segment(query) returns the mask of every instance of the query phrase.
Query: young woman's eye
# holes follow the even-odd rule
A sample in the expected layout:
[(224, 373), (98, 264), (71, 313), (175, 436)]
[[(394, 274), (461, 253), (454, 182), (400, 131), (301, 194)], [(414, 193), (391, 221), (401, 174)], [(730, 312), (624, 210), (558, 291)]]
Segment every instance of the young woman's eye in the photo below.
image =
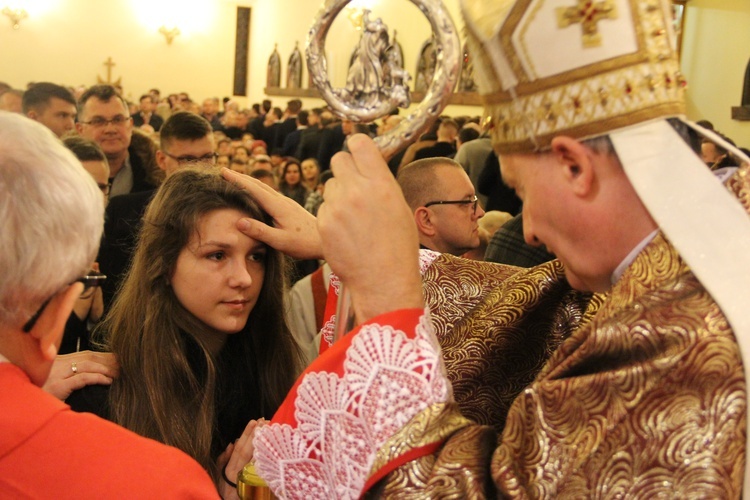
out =
[(214, 252), (207, 255), (208, 260), (209, 259), (218, 261), (222, 260), (225, 256), (224, 252)]
[(255, 262), (264, 262), (266, 257), (266, 252), (264, 251), (262, 252), (255, 252), (251, 254), (248, 256), (248, 260)]

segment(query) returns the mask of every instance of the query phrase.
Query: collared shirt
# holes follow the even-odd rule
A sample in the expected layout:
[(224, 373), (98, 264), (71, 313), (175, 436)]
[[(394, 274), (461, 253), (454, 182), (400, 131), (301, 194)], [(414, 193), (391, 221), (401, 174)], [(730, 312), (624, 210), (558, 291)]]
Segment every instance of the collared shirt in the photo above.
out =
[(650, 233), (635, 247), (631, 251), (617, 267), (611, 277), (611, 282), (613, 286), (620, 278), (629, 265), (633, 262), (640, 252), (655, 238), (659, 231), (659, 228)]
[(133, 173), (129, 158), (128, 156), (119, 172), (115, 176), (112, 180), (112, 185), (109, 193), (110, 198), (118, 195), (127, 194), (132, 191), (134, 181), (133, 178)]

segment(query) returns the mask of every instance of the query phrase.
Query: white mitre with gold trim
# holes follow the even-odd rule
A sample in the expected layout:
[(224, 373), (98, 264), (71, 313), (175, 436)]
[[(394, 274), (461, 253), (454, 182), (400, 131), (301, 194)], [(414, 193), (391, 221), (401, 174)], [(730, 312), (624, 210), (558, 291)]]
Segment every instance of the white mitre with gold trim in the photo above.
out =
[(685, 81), (680, 72), (675, 46), (669, 4), (660, 0), (463, 0), (462, 5), (475, 71), (477, 86), (493, 123), (492, 137), (498, 153), (528, 152), (547, 148), (555, 135), (566, 135), (578, 138), (593, 137), (607, 131), (654, 118), (685, 114), (684, 97)]
[[(738, 200), (734, 198), (666, 119), (675, 117), (748, 163), (749, 158), (714, 134), (683, 119), (685, 82), (679, 71), (669, 0), (461, 0), (478, 89), (493, 124), (492, 139), (494, 150), (500, 154), (545, 152), (554, 136), (566, 135), (580, 140), (608, 134), (625, 173), (654, 220), (722, 310), (733, 329), (742, 354), (746, 385), (750, 385), (750, 218)], [(750, 460), (745, 459), (745, 492), (750, 491)], [(750, 432), (746, 432), (746, 453), (750, 448)]]

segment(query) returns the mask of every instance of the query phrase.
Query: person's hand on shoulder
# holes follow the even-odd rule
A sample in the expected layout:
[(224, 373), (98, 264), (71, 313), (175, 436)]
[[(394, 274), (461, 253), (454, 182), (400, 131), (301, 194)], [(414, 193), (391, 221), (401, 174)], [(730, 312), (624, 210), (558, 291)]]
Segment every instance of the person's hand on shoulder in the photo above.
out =
[(42, 388), (60, 400), (65, 401), (72, 392), (88, 385), (98, 384), (103, 385), (110, 385), (119, 372), (119, 365), (114, 354), (89, 351), (80, 352), (56, 356), (48, 378)]

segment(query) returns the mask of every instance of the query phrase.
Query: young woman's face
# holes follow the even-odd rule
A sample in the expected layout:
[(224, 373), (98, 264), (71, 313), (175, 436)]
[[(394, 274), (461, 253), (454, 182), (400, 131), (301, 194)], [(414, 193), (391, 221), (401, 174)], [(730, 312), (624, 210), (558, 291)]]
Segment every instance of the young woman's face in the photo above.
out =
[(246, 326), (248, 318), (256, 303), (264, 281), (266, 247), (260, 242), (247, 237), (236, 228), (236, 221), (248, 215), (233, 209), (219, 209), (206, 214), (199, 219), (195, 232), (180, 253), (170, 282), (175, 295), (182, 306), (210, 328), (222, 334), (234, 334)]
[(285, 180), (288, 185), (292, 186), (298, 184), (300, 181), (300, 170), (298, 164), (291, 164), (286, 167), (285, 173)]
[(303, 175), (306, 180), (310, 180), (315, 179), (318, 174), (318, 168), (315, 162), (311, 161), (302, 161), (302, 167)]

